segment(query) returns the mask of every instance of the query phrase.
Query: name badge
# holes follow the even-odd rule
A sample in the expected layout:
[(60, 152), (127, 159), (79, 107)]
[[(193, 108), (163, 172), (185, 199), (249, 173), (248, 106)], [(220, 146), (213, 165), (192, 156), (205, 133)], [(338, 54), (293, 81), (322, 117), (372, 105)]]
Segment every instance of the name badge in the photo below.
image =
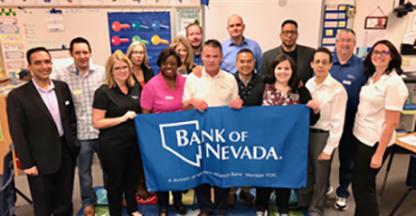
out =
[(72, 92), (74, 96), (78, 96), (82, 95), (82, 90), (80, 89), (74, 89)]
[(137, 100), (135, 99), (139, 99), (139, 96), (135, 95), (132, 95), (131, 98)]
[(165, 96), (165, 99), (168, 100), (173, 100), (175, 98), (172, 96)]
[(342, 83), (346, 85), (351, 85), (351, 81), (349, 80), (343, 80)]

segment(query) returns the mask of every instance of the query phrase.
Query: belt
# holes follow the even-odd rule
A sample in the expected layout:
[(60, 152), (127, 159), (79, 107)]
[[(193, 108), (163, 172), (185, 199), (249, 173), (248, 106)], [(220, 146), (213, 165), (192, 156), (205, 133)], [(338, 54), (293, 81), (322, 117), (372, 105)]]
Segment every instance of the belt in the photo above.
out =
[(320, 129), (312, 128), (310, 128), (310, 132), (319, 133), (329, 133), (329, 131)]

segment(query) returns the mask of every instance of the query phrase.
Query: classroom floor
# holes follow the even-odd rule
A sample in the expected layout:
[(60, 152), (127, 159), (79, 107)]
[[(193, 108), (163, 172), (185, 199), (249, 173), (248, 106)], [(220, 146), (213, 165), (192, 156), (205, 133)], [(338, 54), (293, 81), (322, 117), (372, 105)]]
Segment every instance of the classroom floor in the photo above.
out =
[[(380, 200), (380, 204), (379, 206), (381, 215), (388, 215), (391, 210), (398, 201), (402, 195), (407, 189), (405, 185), (405, 180), (407, 172), (409, 160), (409, 154), (396, 154), (393, 163), (388, 179), (386, 188), (383, 196)], [(329, 196), (327, 203), (327, 207), (325, 211), (325, 216), (350, 216), (354, 215), (354, 202), (352, 196), (348, 200), (349, 207), (344, 211), (338, 211), (333, 207), (335, 202), (335, 195), (334, 193)], [(413, 191), (407, 198), (399, 210), (397, 211), (396, 216), (412, 216), (416, 215), (416, 191)], [(32, 207), (20, 197), (18, 196), (16, 206), (16, 216), (28, 216), (33, 215)], [(73, 199), (74, 205), (74, 212), (77, 213), (81, 206), (78, 178), (76, 176)], [(30, 197), (30, 194), (25, 176), (20, 176), (15, 179), (17, 188)], [(338, 159), (335, 155), (332, 166), (331, 178), (332, 186), (336, 188), (338, 179)], [(93, 167), (94, 185), (102, 185), (102, 174), (96, 158)], [(387, 162), (379, 173), (377, 182), (379, 191), (385, 174), (385, 170), (387, 166)], [(189, 216), (197, 215), (198, 211), (190, 211)]]

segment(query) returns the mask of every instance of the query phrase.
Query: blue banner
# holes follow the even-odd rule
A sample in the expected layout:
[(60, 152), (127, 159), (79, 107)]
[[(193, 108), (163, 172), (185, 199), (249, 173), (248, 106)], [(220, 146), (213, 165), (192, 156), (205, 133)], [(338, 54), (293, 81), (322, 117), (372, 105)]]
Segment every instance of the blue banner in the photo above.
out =
[(245, 186), (300, 188), (306, 185), (309, 121), (309, 109), (304, 105), (291, 105), (289, 106), (272, 106), (250, 107), (239, 110), (233, 110), (227, 107), (220, 107), (210, 108), (203, 113), (193, 110), (170, 113), (137, 115), (135, 121), (144, 168), (147, 187), (149, 191), (182, 190), (192, 188), (203, 183), (207, 183), (221, 187)]

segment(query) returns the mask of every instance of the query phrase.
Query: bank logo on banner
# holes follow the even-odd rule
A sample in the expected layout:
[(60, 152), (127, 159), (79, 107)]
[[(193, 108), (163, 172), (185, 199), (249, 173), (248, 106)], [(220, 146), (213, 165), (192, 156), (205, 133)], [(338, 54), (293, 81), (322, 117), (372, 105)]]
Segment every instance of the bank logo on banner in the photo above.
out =
[[(159, 124), (162, 147), (190, 165), (197, 167), (201, 167), (202, 149), (206, 158), (214, 158), (218, 160), (227, 160), (231, 159), (238, 160), (283, 160), (283, 155), (278, 155), (276, 149), (272, 146), (268, 148), (258, 145), (247, 145), (248, 131), (235, 131), (227, 132), (224, 128), (220, 128), (204, 130), (200, 130), (198, 121), (195, 120), (189, 121), (165, 124)], [(234, 145), (226, 145), (229, 144), (236, 144)]]
[(146, 182), (149, 191), (183, 190), (205, 183), (218, 186), (223, 188), (237, 186), (274, 187), (298, 188), (306, 185), (308, 133), (309, 129), (309, 109), (303, 105), (293, 105), (285, 107), (251, 107), (236, 111), (226, 107), (220, 107), (210, 108), (203, 113), (193, 110), (169, 113), (138, 115), (135, 120), (140, 152), (144, 167)]
[[(201, 145), (196, 144), (192, 137), (190, 141), (186, 136), (187, 131), (195, 131), (199, 130), (199, 125), (198, 121), (194, 120), (195, 121), (189, 121), (176, 123), (162, 124), (159, 126), (160, 130), (162, 145), (165, 149), (173, 154), (188, 164), (196, 167), (200, 167), (200, 162), (202, 157), (201, 152)], [(188, 147), (185, 149), (182, 147)], [(174, 138), (176, 134), (176, 139)]]

